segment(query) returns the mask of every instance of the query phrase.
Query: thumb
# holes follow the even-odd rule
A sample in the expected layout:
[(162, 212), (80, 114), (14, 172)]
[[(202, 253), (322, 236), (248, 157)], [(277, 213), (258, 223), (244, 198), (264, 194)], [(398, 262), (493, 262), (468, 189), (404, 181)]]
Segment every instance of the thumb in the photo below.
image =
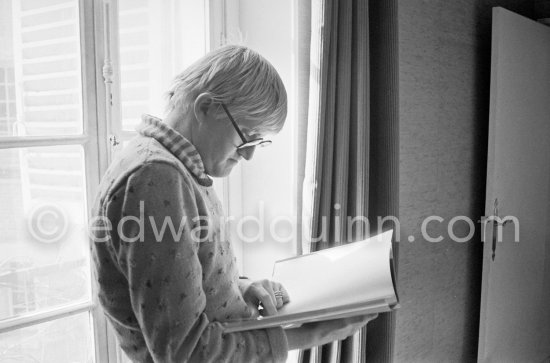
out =
[(256, 318), (260, 316), (260, 313), (258, 309), (258, 306), (252, 303), (248, 302), (247, 301), (247, 305), (251, 314), (250, 313), (250, 318)]

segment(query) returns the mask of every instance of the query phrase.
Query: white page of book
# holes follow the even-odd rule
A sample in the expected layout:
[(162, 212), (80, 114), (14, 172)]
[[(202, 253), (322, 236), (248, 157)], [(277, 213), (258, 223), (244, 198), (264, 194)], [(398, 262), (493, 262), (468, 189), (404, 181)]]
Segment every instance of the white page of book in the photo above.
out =
[(388, 299), (389, 304), (396, 302), (390, 268), (391, 241), (392, 231), (388, 231), (363, 241), (353, 243), (277, 262), (274, 267), (273, 280), (281, 283), (286, 289), (290, 297), (290, 302), (278, 311), (277, 315), (292, 314), (384, 299)]

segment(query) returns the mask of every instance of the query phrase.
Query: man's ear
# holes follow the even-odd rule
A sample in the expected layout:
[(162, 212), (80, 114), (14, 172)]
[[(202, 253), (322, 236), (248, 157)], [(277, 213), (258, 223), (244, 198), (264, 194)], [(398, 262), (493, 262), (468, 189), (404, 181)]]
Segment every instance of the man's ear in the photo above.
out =
[(194, 113), (196, 118), (199, 123), (201, 123), (205, 121), (207, 117), (213, 115), (216, 111), (216, 104), (212, 96), (208, 93), (201, 93), (196, 97), (194, 104)]

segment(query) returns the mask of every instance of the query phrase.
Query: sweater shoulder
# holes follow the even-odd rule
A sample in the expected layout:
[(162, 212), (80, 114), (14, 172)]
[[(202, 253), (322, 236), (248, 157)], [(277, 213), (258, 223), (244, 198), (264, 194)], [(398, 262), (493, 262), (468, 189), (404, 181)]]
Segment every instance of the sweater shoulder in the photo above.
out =
[(99, 195), (101, 198), (100, 205), (116, 191), (127, 184), (130, 177), (139, 173), (171, 173), (178, 176), (182, 183), (190, 189), (197, 189), (198, 184), (188, 169), (184, 166), (182, 162), (154, 138), (142, 136), (140, 135), (130, 141), (122, 151), (115, 157), (104, 176), (101, 182)]

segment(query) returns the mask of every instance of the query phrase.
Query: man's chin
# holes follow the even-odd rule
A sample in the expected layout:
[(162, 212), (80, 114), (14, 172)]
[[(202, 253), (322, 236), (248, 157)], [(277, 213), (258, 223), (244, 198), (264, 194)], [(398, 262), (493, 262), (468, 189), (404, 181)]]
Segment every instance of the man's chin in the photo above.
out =
[(234, 161), (236, 162), (228, 162), (224, 168), (221, 168), (214, 170), (210, 173), (207, 170), (207, 174), (212, 177), (216, 178), (220, 178), (227, 177), (231, 172), (234, 166), (236, 166), (238, 162)]

